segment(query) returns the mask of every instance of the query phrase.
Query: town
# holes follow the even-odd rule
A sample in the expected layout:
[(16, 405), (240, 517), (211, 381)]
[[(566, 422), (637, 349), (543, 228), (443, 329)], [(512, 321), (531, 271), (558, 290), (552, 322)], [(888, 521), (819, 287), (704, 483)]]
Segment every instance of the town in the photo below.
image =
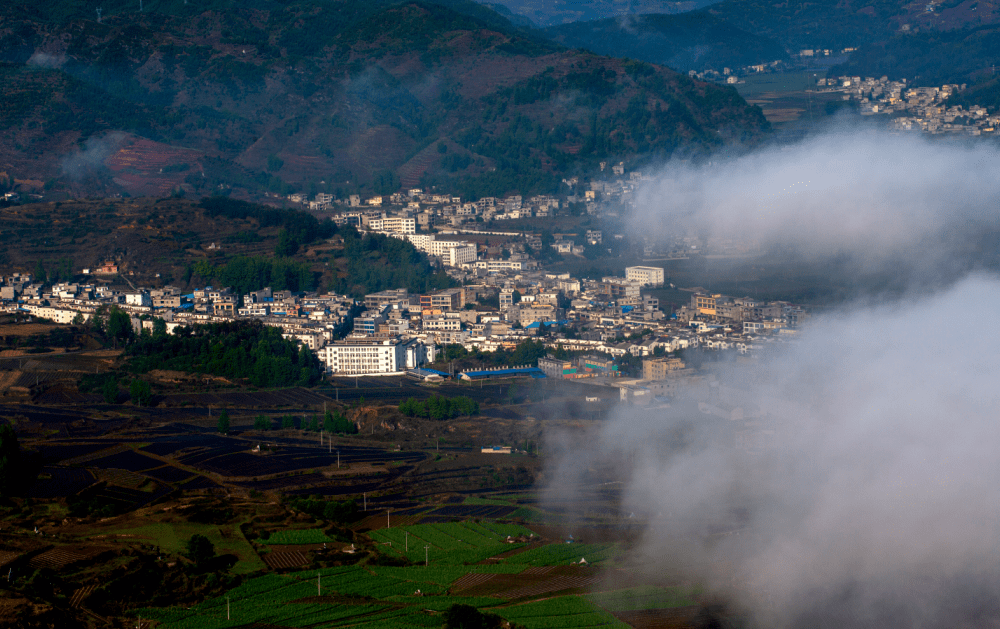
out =
[[(562, 198), (551, 196), (490, 198), (464, 203), (455, 196), (425, 193), (417, 189), (383, 198), (337, 200), (321, 193), (311, 202), (294, 195), (291, 201), (308, 205), (325, 219), (369, 233), (407, 241), (447, 272), (457, 286), (417, 295), (402, 287), (366, 294), (363, 299), (333, 292), (274, 290), (265, 286), (242, 294), (223, 286), (183, 289), (169, 285), (149, 289), (134, 285), (114, 261), (80, 271), (75, 280), (45, 283), (24, 272), (2, 277), (0, 304), (5, 311), (64, 324), (80, 324), (113, 308), (129, 314), (135, 334), (172, 333), (182, 327), (248, 319), (275, 327), (316, 355), (330, 377), (406, 375), (421, 379), (484, 379), (529, 376), (565, 379), (597, 378), (623, 390), (623, 399), (644, 401), (669, 396), (692, 371), (680, 356), (687, 350), (730, 352), (751, 359), (763, 348), (792, 339), (809, 312), (801, 305), (717, 294), (699, 287), (680, 289), (690, 294), (688, 303), (665, 310), (653, 292), (671, 284), (662, 266), (627, 265), (618, 276), (579, 278), (546, 269), (546, 259), (570, 257), (623, 236), (586, 229), (583, 239), (523, 231), (499, 231), (497, 221), (548, 216), (572, 204), (597, 217), (628, 203), (643, 177), (619, 164), (608, 169), (614, 180), (597, 180), (584, 187), (576, 180), (566, 182), (574, 192)], [(546, 352), (529, 363), (457, 373), (444, 367), (455, 350), (471, 353), (513, 351), (529, 341)], [(685, 236), (660, 249), (666, 260), (704, 251), (706, 244)], [(501, 247), (469, 238), (485, 236), (503, 243)], [(646, 244), (644, 253), (653, 254), (654, 244)]]

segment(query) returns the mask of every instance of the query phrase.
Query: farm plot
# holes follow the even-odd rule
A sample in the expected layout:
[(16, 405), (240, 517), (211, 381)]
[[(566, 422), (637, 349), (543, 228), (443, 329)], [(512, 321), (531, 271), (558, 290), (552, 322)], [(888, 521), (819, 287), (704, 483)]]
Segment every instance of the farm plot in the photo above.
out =
[(129, 445), (121, 444), (109, 447), (106, 443), (105, 448), (69, 459), (64, 460), (60, 463), (65, 466), (71, 466), (87, 464), (92, 461), (118, 454), (128, 451), (132, 451)]
[(190, 478), (194, 475), (190, 472), (170, 465), (160, 467), (142, 472), (146, 475), (161, 481), (170, 483), (181, 482)]
[(54, 498), (68, 496), (74, 494), (96, 482), (94, 474), (88, 470), (76, 468), (43, 467), (39, 476), (28, 490), (27, 495), (32, 498)]
[(285, 530), (276, 532), (271, 534), (270, 538), (263, 542), (269, 545), (297, 545), (329, 543), (334, 541), (319, 529), (304, 529), (302, 530)]
[(127, 470), (115, 469), (98, 469), (95, 474), (101, 479), (122, 487), (137, 488), (147, 480), (145, 476)]
[(306, 566), (309, 562), (309, 558), (307, 553), (300, 551), (272, 551), (261, 556), (264, 562), (272, 569), (285, 569)]
[(461, 518), (503, 518), (508, 516), (515, 511), (517, 507), (506, 505), (501, 506), (491, 505), (454, 505), (441, 507), (429, 513), (428, 516), (434, 517)]
[(616, 558), (620, 551), (619, 545), (612, 543), (603, 543), (601, 544), (550, 544), (514, 555), (507, 559), (508, 563), (536, 566), (544, 566), (567, 565), (585, 559), (588, 564), (598, 564)]
[(697, 605), (687, 589), (678, 587), (670, 588), (651, 586), (642, 586), (614, 591), (591, 594), (588, 598), (593, 602), (611, 612), (620, 612), (639, 611), (693, 606)]
[(129, 449), (100, 458), (91, 460), (87, 462), (88, 466), (103, 468), (111, 468), (139, 472), (162, 465), (161, 461), (145, 456), (133, 450)]
[(29, 561), (28, 566), (35, 569), (44, 568), (60, 569), (78, 561), (89, 559), (94, 557), (109, 549), (105, 547), (97, 546), (80, 546), (78, 547), (62, 547), (54, 548), (34, 557)]
[[(178, 608), (141, 610), (136, 614), (160, 621), (165, 629), (194, 629), (239, 626), (254, 623), (271, 626), (304, 627), (333, 623), (351, 618), (373, 615), (386, 609), (384, 605), (371, 604), (353, 605), (336, 604), (317, 596), (317, 585), (315, 580), (307, 581), (274, 575), (266, 575), (247, 582), (223, 596), (187, 609)], [(226, 621), (227, 607), (227, 597), (230, 620)]]
[(191, 491), (198, 490), (215, 489), (221, 487), (218, 483), (204, 476), (199, 475), (190, 480), (183, 483), (180, 487), (182, 489)]
[(194, 534), (204, 535), (212, 542), (218, 554), (233, 554), (239, 559), (232, 571), (237, 574), (246, 574), (267, 569), (264, 563), (243, 536), (235, 524), (220, 526), (199, 524), (188, 522), (158, 522), (127, 526), (116, 526), (100, 531), (111, 534), (150, 539), (167, 553), (179, 553), (185, 551), (187, 542)]
[(109, 444), (100, 442), (95, 443), (71, 443), (49, 444), (41, 444), (37, 446), (43, 460), (47, 462), (56, 462), (87, 455), (107, 448)]
[[(435, 564), (458, 565), (475, 563), (505, 551), (519, 547), (508, 542), (507, 535), (478, 524), (467, 522), (460, 523), (422, 524), (400, 528), (379, 529), (368, 533), (369, 537), (375, 541), (387, 545), (394, 553), (407, 556), (411, 561), (419, 562), (427, 558)], [(518, 526), (507, 530), (526, 536), (531, 532)]]
[(581, 596), (566, 596), (492, 610), (508, 620), (532, 629), (555, 629), (585, 627), (617, 627), (628, 629), (627, 625)]

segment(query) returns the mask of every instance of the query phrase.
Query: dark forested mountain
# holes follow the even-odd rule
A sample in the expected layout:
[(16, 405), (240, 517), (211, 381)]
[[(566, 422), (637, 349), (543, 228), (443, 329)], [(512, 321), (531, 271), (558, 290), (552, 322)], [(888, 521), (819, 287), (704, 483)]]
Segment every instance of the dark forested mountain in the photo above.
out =
[(567, 46), (586, 49), (600, 54), (627, 57), (670, 67), (681, 71), (730, 68), (736, 68), (788, 58), (785, 49), (774, 40), (742, 31), (711, 15), (701, 11), (674, 15), (657, 14), (629, 16), (586, 22), (580, 22), (551, 27), (542, 31), (548, 38)]
[(571, 50), (519, 29), (491, 9), (465, 0), (416, 1), (354, 0), (199, 0), (147, 0), (142, 14), (134, 2), (103, 2), (100, 23), (93, 3), (80, 1), (18, 0), (0, 6), (0, 169), (14, 178), (77, 194), (163, 195), (180, 189), (205, 194), (229, 187), (274, 192), (388, 193), (402, 186), (444, 184), (465, 195), (549, 190), (567, 173), (589, 169), (597, 160), (643, 154), (705, 151), (727, 143), (753, 141), (767, 130), (767, 121), (731, 89), (693, 81), (666, 68)]
[(1000, 60), (1000, 26), (990, 25), (979, 27), (941, 32), (933, 31), (898, 35), (886, 41), (861, 47), (853, 54), (848, 62), (834, 68), (832, 72), (847, 75), (876, 76), (887, 75), (892, 79), (906, 78), (918, 85), (940, 85), (948, 83), (973, 83), (980, 79), (990, 79), (993, 75), (993, 69)]
[(515, 14), (527, 17), (535, 24), (545, 27), (582, 21), (589, 21), (645, 14), (671, 14), (687, 12), (712, 4), (717, 0), (560, 0), (489, 0), (486, 4), (500, 4)]
[(1000, 3), (996, 0), (945, 0), (941, 2), (905, 2), (901, 0), (818, 0), (814, 2), (773, 2), (769, 0), (723, 0), (704, 9), (708, 13), (751, 33), (772, 37), (791, 50), (823, 48), (839, 49), (886, 41), (896, 33), (907, 33), (931, 31), (944, 31), (984, 24), (996, 23), (1000, 18)]

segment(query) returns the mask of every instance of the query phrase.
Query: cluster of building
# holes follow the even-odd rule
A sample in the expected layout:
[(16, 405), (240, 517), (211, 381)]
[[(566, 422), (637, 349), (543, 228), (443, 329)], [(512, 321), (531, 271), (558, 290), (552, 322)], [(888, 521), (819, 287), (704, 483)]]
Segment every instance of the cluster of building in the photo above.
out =
[[(792, 332), (806, 315), (802, 308), (786, 303), (768, 303), (694, 291), (689, 304), (668, 315), (660, 309), (658, 300), (648, 292), (666, 283), (663, 268), (651, 266), (628, 266), (623, 276), (593, 280), (548, 273), (531, 264), (495, 266), (483, 260), (465, 263), (464, 285), (427, 294), (410, 294), (405, 288), (369, 294), (361, 302), (344, 295), (275, 291), (267, 288), (241, 295), (228, 288), (205, 288), (186, 293), (171, 286), (150, 290), (116, 285), (111, 282), (41, 284), (25, 273), (0, 278), (0, 307), (9, 312), (22, 312), (61, 323), (85, 322), (101, 309), (114, 305), (131, 315), (136, 332), (153, 328), (153, 319), (164, 319), (168, 333), (181, 326), (250, 318), (281, 329), (285, 338), (293, 338), (317, 353), (331, 375), (399, 374), (434, 361), (441, 345), (458, 344), (473, 352), (515, 348), (526, 339), (542, 340), (547, 346), (584, 354), (586, 361), (542, 370), (550, 376), (574, 377), (617, 376), (613, 361), (624, 356), (651, 357), (694, 347), (751, 353), (761, 338), (773, 339)], [(601, 239), (600, 233), (590, 232), (587, 237)]]
[(405, 193), (370, 197), (363, 199), (358, 195), (351, 195), (344, 200), (325, 193), (317, 194), (311, 202), (306, 194), (300, 193), (289, 195), (289, 200), (315, 211), (339, 211), (333, 218), (340, 225), (347, 224), (376, 231), (387, 231), (412, 234), (417, 230), (425, 231), (440, 225), (456, 227), (468, 223), (498, 221), (537, 217), (547, 217), (560, 208), (561, 202), (557, 197), (549, 195), (538, 195), (530, 197), (511, 195), (504, 198), (484, 197), (474, 201), (462, 201), (461, 197), (444, 194), (428, 193), (418, 188), (409, 190)]
[(932, 134), (956, 133), (972, 135), (996, 134), (1000, 125), (1000, 115), (990, 115), (985, 107), (975, 106), (967, 109), (959, 105), (948, 105), (949, 98), (967, 86), (952, 84), (935, 87), (909, 87), (906, 80), (892, 81), (885, 76), (877, 79), (869, 77), (844, 76), (818, 80), (818, 87), (823, 91), (843, 91), (844, 98), (858, 102), (860, 114), (865, 116), (880, 115), (891, 115), (893, 126), (896, 130), (921, 131)]

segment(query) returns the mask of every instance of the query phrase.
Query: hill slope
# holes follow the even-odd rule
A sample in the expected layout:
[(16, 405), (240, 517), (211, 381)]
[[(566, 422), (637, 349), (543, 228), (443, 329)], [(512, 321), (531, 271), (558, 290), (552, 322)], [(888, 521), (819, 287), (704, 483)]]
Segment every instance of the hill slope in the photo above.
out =
[[(898, 32), (945, 31), (1000, 22), (1000, 3), (996, 0), (945, 0), (931, 3), (902, 0), (818, 0), (814, 2), (785, 2), (775, 3), (768, 0), (723, 0), (702, 10), (745, 31), (774, 38), (792, 51), (821, 48), (840, 49), (885, 41)], [(927, 11), (927, 6), (934, 6), (932, 11)]]
[(488, 4), (500, 4), (515, 14), (525, 16), (538, 25), (546, 27), (583, 21), (590, 21), (648, 14), (676, 14), (690, 11), (709, 5), (719, 0), (616, 0), (612, 2), (605, 0), (561, 0), (557, 2), (540, 2), (536, 0), (497, 0)]
[(83, 17), (92, 9), (83, 2), (19, 1), (0, 9), (0, 58), (4, 82), (0, 108), (0, 168), (17, 177), (49, 181), (49, 187), (64, 185), (74, 194), (162, 194), (178, 188), (204, 193), (228, 187), (250, 190), (388, 193), (405, 183), (444, 184), (466, 195), (552, 189), (564, 174), (590, 168), (598, 160), (646, 153), (697, 152), (732, 142), (753, 141), (768, 130), (766, 119), (731, 89), (692, 81), (668, 69), (568, 50), (519, 31), (504, 18), (482, 6), (450, 0), (447, 5), (409, 1), (396, 4), (350, 0), (305, 0), (283, 3), (255, 0), (243, 5), (221, 0), (184, 6), (179, 0), (147, 3), (148, 13), (128, 13), (126, 3), (109, 3), (101, 23)]
[(671, 67), (680, 71), (730, 68), (736, 68), (788, 58), (784, 48), (772, 39), (750, 34), (704, 12), (693, 12), (675, 15), (653, 14), (574, 23), (543, 29), (543, 33), (555, 42), (575, 48), (584, 48), (600, 54), (628, 57)]

